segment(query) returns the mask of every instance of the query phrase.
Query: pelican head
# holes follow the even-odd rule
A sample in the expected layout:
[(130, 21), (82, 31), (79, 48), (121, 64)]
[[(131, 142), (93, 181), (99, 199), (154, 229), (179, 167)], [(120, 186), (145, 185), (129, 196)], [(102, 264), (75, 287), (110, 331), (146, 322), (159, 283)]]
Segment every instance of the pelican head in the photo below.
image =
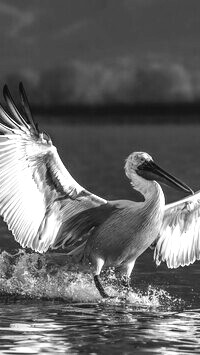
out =
[(192, 189), (184, 183), (173, 176), (162, 169), (155, 163), (153, 159), (148, 153), (144, 152), (134, 152), (130, 154), (126, 161), (125, 168), (125, 172), (128, 178), (132, 180), (134, 185), (134, 178), (139, 176), (146, 180), (153, 180), (164, 183), (164, 184), (189, 193), (193, 193)]

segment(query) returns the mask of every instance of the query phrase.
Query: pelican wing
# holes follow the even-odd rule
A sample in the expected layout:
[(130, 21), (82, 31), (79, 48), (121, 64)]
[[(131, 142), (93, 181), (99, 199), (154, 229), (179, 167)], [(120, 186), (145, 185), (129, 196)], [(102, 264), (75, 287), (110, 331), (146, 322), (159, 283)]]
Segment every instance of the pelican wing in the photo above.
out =
[(154, 258), (158, 266), (164, 260), (169, 268), (174, 268), (191, 264), (200, 259), (200, 192), (195, 193), (195, 194), (174, 203), (166, 205), (162, 227), (158, 238), (155, 243)]
[(20, 91), (21, 99), (24, 110), (23, 116), (16, 107), (6, 85), (4, 88), (4, 96), (9, 110), (9, 114), (0, 105), (0, 116), (2, 123), (0, 123), (0, 213), (17, 241), (24, 247), (29, 247), (38, 252), (45, 252), (49, 247), (54, 248), (65, 244), (70, 237), (71, 246), (76, 240), (76, 233), (72, 236), (65, 235), (65, 238), (61, 238), (60, 234), (62, 229), (62, 224), (67, 224), (67, 220), (71, 218), (82, 211), (107, 204), (106, 200), (92, 194), (86, 190), (75, 181), (63, 164), (49, 136), (39, 131), (38, 127), (34, 122), (27, 99), (22, 84), (20, 84)]

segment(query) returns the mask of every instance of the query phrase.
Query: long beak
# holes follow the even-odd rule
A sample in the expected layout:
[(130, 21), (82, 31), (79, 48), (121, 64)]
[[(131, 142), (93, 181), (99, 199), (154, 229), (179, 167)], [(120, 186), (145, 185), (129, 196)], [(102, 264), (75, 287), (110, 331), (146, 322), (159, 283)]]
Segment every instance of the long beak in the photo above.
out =
[(193, 190), (184, 183), (165, 171), (152, 161), (147, 163), (142, 167), (141, 165), (137, 171), (138, 174), (149, 180), (155, 180), (163, 183), (167, 185), (183, 191), (187, 192), (191, 194), (194, 194)]

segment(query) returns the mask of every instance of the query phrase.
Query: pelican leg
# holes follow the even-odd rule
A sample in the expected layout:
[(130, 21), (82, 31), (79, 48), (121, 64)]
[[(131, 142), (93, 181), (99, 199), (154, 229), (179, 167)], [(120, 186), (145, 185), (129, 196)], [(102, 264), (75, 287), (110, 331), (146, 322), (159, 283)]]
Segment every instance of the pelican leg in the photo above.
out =
[(104, 264), (104, 260), (100, 258), (96, 258), (95, 263), (96, 265), (95, 270), (94, 281), (95, 285), (98, 290), (100, 294), (103, 298), (108, 298), (109, 296), (105, 291), (100, 281), (100, 280), (99, 276), (101, 271)]
[(126, 289), (127, 293), (131, 290), (131, 284), (130, 286), (131, 276), (130, 278), (135, 262), (135, 260), (132, 260), (132, 261), (125, 265), (123, 268), (124, 273), (121, 279), (121, 285)]
[(94, 275), (94, 279), (95, 285), (98, 290), (100, 294), (103, 298), (108, 298), (109, 296), (105, 291), (100, 281), (99, 276), (100, 275)]

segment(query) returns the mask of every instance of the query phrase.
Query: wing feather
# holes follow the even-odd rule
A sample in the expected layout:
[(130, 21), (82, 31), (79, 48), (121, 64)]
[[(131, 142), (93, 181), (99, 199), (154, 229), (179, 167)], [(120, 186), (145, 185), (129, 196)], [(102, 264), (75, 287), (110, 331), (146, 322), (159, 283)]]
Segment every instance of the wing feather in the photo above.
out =
[(19, 87), (19, 91), (22, 104), (22, 106), (24, 109), (24, 111), (28, 120), (28, 123), (33, 127), (36, 134), (38, 135), (39, 133), (39, 131), (34, 121), (31, 110), (27, 96), (24, 88), (22, 83), (20, 81)]
[[(71, 217), (84, 210), (95, 208), (102, 205), (107, 204), (107, 201), (89, 192), (76, 182), (65, 167), (60, 158), (49, 136), (39, 131), (37, 126), (34, 122), (28, 101), (22, 84), (20, 84), (20, 92), (22, 103), (24, 106), (25, 117), (20, 113), (11, 96), (7, 86), (4, 87), (4, 96), (11, 114), (8, 114), (0, 105), (0, 117), (4, 123), (0, 123), (0, 213), (17, 241), (24, 247), (28, 247), (39, 252), (44, 252), (50, 248), (56, 248), (55, 241), (59, 238), (62, 245), (62, 237), (61, 232), (63, 223), (65, 227)], [(68, 230), (74, 244), (76, 240), (76, 233), (72, 235)]]
[(192, 195), (172, 204), (166, 205), (162, 227), (159, 236), (156, 241), (154, 256), (155, 260), (158, 266), (164, 260), (169, 268), (174, 268), (191, 264), (200, 259), (200, 191)]
[(3, 89), (3, 93), (5, 100), (12, 115), (14, 116), (15, 120), (12, 119), (2, 108), (2, 111), (4, 111), (2, 117), (5, 121), (8, 125), (10, 120), (10, 124), (13, 124), (19, 128), (22, 129), (23, 127), (24, 126), (29, 129), (29, 127), (25, 119), (24, 119), (19, 111), (16, 106), (13, 100), (7, 85), (5, 85)]

